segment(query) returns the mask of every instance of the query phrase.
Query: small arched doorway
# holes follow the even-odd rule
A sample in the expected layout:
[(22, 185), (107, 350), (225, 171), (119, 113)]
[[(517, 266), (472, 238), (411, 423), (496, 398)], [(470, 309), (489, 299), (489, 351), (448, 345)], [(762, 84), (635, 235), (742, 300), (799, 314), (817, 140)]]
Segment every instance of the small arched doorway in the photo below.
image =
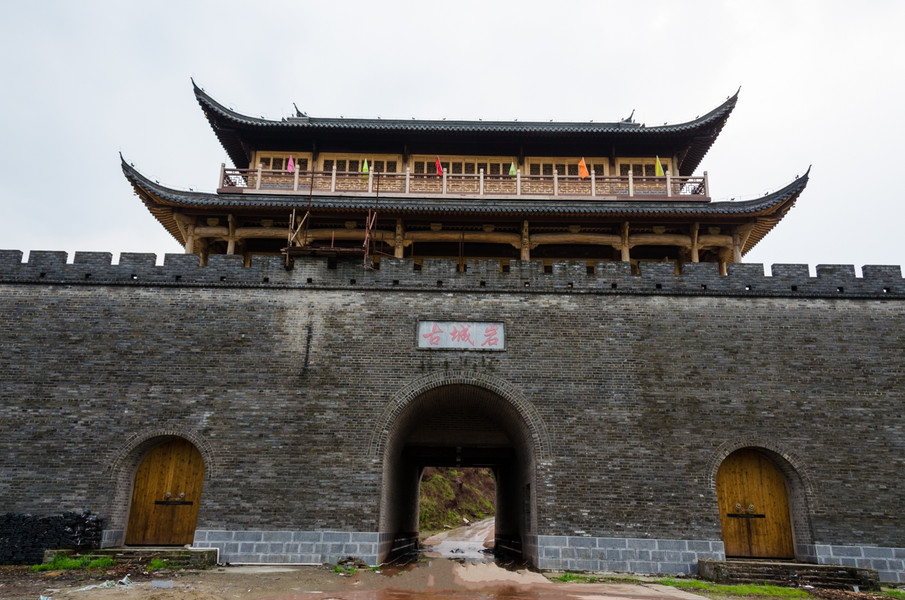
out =
[(190, 441), (180, 438), (171, 438), (153, 447), (143, 458), (135, 474), (133, 489), (125, 541), (126, 545), (185, 545), (193, 542), (199, 509), (204, 476), (204, 463), (201, 453)]
[(717, 473), (716, 485), (721, 527), (726, 556), (740, 558), (775, 558), (786, 559), (795, 557), (787, 482), (781, 471), (765, 453), (752, 448), (743, 448), (730, 453), (721, 464)]
[(534, 445), (537, 437), (517, 406), (497, 392), (478, 385), (453, 383), (427, 389), (407, 400), (395, 414), (389, 427), (383, 453), (383, 480), (380, 513), (380, 533), (393, 541), (382, 548), (380, 562), (391, 559), (416, 546), (418, 534), (420, 482), (424, 468), (432, 466), (463, 467), (485, 467), (492, 470), (496, 484), (495, 517), (495, 550), (497, 555), (508, 554), (535, 563), (537, 517), (536, 512), (536, 453)]

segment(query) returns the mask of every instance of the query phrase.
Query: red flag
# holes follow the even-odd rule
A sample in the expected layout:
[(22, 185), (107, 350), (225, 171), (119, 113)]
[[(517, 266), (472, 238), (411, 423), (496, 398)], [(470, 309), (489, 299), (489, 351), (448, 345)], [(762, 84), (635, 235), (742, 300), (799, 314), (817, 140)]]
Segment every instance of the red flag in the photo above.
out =
[(584, 158), (582, 157), (578, 165), (579, 169), (579, 175), (580, 179), (584, 179), (590, 177), (590, 174), (586, 165)]
[(438, 177), (443, 175), (443, 169), (438, 155), (436, 158), (436, 169)]

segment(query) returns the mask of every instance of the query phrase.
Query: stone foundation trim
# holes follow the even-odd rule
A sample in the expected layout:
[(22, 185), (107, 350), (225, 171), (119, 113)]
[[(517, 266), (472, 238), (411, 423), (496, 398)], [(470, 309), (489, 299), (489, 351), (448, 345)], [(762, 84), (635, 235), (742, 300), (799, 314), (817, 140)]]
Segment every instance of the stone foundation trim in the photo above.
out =
[(807, 556), (807, 560), (823, 565), (837, 565), (877, 570), (881, 583), (905, 583), (905, 548), (894, 547), (814, 544), (801, 547)]
[(361, 560), (370, 566), (377, 566), (378, 559), (379, 533), (373, 532), (299, 531), (231, 530), (196, 530), (192, 548), (215, 548), (219, 550), (221, 563), (244, 564), (296, 564), (307, 565), (334, 564), (347, 557), (353, 557)]
[(674, 574), (696, 574), (700, 559), (725, 560), (724, 546), (721, 540), (691, 540), (558, 536), (537, 535), (538, 569), (574, 571), (651, 573), (665, 575)]
[(102, 535), (100, 545), (101, 548), (107, 548), (120, 546), (124, 545), (125, 535), (125, 530), (121, 529), (108, 529), (102, 531)]

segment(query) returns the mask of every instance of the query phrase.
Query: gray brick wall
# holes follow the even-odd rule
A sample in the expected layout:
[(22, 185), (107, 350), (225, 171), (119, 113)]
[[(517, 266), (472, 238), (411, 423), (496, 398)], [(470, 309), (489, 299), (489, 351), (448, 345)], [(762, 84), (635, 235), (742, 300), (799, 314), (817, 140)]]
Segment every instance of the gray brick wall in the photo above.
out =
[[(769, 450), (797, 486), (793, 500), (796, 543), (799, 549), (854, 546), (901, 549), (905, 544), (896, 509), (904, 495), (905, 427), (903, 423), (905, 288), (900, 267), (864, 267), (860, 278), (851, 266), (819, 266), (814, 278), (803, 265), (775, 265), (766, 277), (761, 265), (730, 265), (730, 275), (721, 278), (714, 264), (688, 264), (679, 276), (667, 264), (643, 264), (640, 277), (620, 263), (599, 263), (593, 274), (564, 262), (545, 275), (538, 262), (513, 263), (508, 274), (489, 261), (470, 264), (468, 273), (456, 273), (454, 263), (428, 260), (419, 272), (406, 260), (385, 260), (377, 272), (341, 262), (336, 270), (317, 260), (286, 271), (278, 258), (257, 260), (247, 269), (236, 256), (212, 256), (208, 267), (199, 267), (195, 256), (168, 255), (159, 267), (153, 255), (123, 254), (115, 266), (107, 253), (77, 253), (69, 265), (65, 253), (33, 252), (25, 264), (19, 252), (0, 250), (0, 501), (7, 511), (46, 514), (90, 509), (108, 522), (105, 543), (114, 543), (124, 529), (132, 476), (142, 451), (162, 435), (183, 435), (201, 449), (207, 469), (198, 527), (201, 532), (379, 532), (381, 465), (370, 453), (376, 425), (399, 389), (439, 373), (485, 373), (509, 386), (530, 403), (551, 447), (536, 469), (537, 556), (545, 551), (544, 537), (674, 541), (721, 540), (713, 480), (720, 460), (735, 448), (753, 445)], [(507, 349), (496, 353), (430, 352), (414, 348), (417, 320), (493, 321), (506, 325)], [(670, 564), (672, 555), (648, 560), (602, 554), (591, 561)], [(680, 563), (699, 550), (669, 550)]]

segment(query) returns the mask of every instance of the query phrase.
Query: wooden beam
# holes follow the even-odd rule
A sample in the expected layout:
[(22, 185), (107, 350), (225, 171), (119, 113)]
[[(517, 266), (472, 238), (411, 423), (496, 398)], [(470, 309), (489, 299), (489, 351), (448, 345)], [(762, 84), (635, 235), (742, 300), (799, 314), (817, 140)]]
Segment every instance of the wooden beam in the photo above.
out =
[(511, 233), (487, 232), (435, 231), (410, 231), (405, 233), (405, 240), (410, 243), (413, 242), (458, 242), (464, 239), (466, 242), (489, 243), (495, 243), (511, 245), (516, 248), (521, 248), (522, 237), (517, 234)]
[(600, 245), (611, 246), (615, 248), (621, 247), (621, 236), (616, 234), (586, 233), (539, 233), (531, 235), (531, 249), (541, 245), (562, 244), (577, 244)]
[(522, 226), (521, 235), (518, 248), (520, 249), (520, 260), (530, 260), (530, 237), (529, 222), (524, 219)]
[(719, 235), (706, 234), (698, 236), (698, 244), (700, 248), (709, 247), (720, 247), (731, 248), (733, 243), (733, 238), (729, 235)]
[(675, 246), (689, 248), (692, 246), (692, 241), (690, 236), (682, 234), (659, 234), (640, 233), (628, 235), (628, 246), (631, 247), (642, 245)]

